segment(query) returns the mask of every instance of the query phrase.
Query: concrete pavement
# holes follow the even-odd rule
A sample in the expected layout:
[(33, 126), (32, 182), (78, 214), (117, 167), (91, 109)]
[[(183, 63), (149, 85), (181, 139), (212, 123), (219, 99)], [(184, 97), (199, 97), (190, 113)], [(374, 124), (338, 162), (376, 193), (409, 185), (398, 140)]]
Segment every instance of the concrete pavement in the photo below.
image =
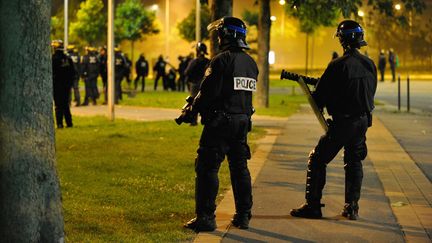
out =
[[(373, 126), (368, 133), (369, 156), (364, 162), (364, 170), (365, 174), (360, 205), (360, 219), (356, 221), (349, 221), (339, 215), (344, 203), (344, 176), (342, 152), (328, 165), (327, 180), (323, 201), (327, 206), (323, 209), (324, 219), (317, 220), (293, 218), (289, 214), (290, 209), (298, 206), (304, 202), (306, 163), (309, 151), (314, 147), (322, 132), (312, 113), (306, 107), (302, 112), (290, 117), (280, 129), (272, 132), (271, 136), (278, 134), (264, 161), (260, 161), (262, 169), (257, 173), (252, 171), (253, 178), (256, 178), (253, 189), (254, 197), (253, 217), (251, 221), (249, 230), (239, 230), (229, 225), (229, 219), (234, 211), (232, 200), (232, 192), (228, 192), (226, 197), (217, 208), (218, 229), (215, 233), (199, 233), (194, 242), (406, 242), (430, 242), (432, 234), (431, 183), (380, 120), (376, 118)], [(251, 164), (255, 164), (254, 155)], [(258, 140), (258, 152), (260, 147)]]

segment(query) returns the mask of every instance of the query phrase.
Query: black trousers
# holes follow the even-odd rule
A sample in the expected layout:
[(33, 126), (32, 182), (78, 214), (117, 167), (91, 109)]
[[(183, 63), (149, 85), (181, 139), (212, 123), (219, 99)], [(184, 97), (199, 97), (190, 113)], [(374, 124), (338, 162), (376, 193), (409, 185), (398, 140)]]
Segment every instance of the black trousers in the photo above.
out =
[(74, 101), (78, 104), (80, 104), (80, 100), (79, 83), (79, 77), (73, 80), (73, 87), (74, 97)]
[(99, 96), (99, 92), (97, 86), (97, 76), (94, 77), (87, 77), (85, 80), (85, 98), (84, 103), (87, 104), (88, 104), (89, 100), (91, 100), (95, 103)]
[(72, 116), (70, 110), (69, 104), (70, 96), (70, 88), (61, 87), (59, 88), (54, 89), (54, 101), (55, 109), (56, 123), (59, 128), (63, 127), (63, 119), (64, 117), (67, 126), (70, 127), (73, 125), (72, 122)]
[(163, 86), (164, 90), (166, 90), (165, 83), (164, 78), (165, 80), (165, 74), (161, 73), (157, 73), (154, 83), (154, 90), (157, 90), (158, 82), (160, 78), (162, 78)]
[(384, 79), (385, 69), (379, 69), (381, 77), (380, 81), (384, 81)]
[(247, 142), (247, 136), (249, 125), (249, 119), (247, 115), (240, 114), (238, 115), (231, 115), (231, 118), (226, 120), (226, 122), (215, 127), (209, 125), (205, 125), (201, 137), (198, 151), (198, 155), (195, 162), (196, 180), (195, 196), (196, 202), (196, 212), (197, 216), (213, 216), (216, 208), (215, 202), (219, 187), (218, 172), (221, 164), (227, 154), (229, 166), (232, 186), (234, 194), (236, 210), (238, 214), (251, 213), (252, 200), (251, 177), (247, 165), (247, 160), (250, 159), (250, 151)]
[(368, 117), (364, 114), (363, 116), (351, 118), (336, 118), (331, 124), (327, 133), (321, 137), (316, 147), (311, 153), (309, 159), (306, 186), (306, 199), (308, 203), (319, 203), (322, 196), (322, 191), (326, 182), (326, 165), (331, 162), (341, 149), (344, 148), (345, 189), (345, 201), (348, 203), (359, 200), (363, 175), (362, 162), (365, 158), (367, 154), (366, 137), (366, 133), (368, 126)]
[(145, 90), (145, 75), (143, 74), (138, 74), (135, 80), (134, 81), (134, 88), (136, 91), (138, 84), (138, 83), (141, 77), (141, 92), (144, 92)]

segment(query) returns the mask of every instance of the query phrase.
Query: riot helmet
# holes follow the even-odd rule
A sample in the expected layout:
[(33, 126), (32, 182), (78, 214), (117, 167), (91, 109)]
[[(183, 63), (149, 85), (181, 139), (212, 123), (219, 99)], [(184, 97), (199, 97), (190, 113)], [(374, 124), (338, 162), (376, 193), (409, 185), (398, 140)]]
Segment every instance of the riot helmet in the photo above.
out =
[(52, 46), (54, 50), (60, 50), (64, 51), (64, 45), (62, 40), (53, 40), (51, 44), (51, 46)]
[(200, 42), (199, 41), (196, 45), (196, 50), (197, 56), (201, 54), (205, 55), (209, 54), (207, 52), (207, 47), (204, 43)]
[(337, 30), (335, 36), (338, 37), (341, 44), (344, 49), (351, 48), (359, 48), (367, 45), (367, 43), (364, 39), (364, 31), (360, 24), (352, 20), (344, 20), (338, 25)]
[(224, 17), (211, 23), (206, 27), (209, 32), (216, 30), (218, 34), (219, 43), (219, 47), (222, 49), (226, 47), (238, 47), (244, 49), (251, 49), (246, 41), (246, 26), (244, 22), (238, 18), (232, 17)]

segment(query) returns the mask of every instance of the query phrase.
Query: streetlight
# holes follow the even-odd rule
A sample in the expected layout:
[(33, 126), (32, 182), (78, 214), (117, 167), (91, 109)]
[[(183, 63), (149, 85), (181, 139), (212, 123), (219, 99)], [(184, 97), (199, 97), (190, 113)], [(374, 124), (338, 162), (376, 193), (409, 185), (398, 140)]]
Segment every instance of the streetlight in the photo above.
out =
[(357, 13), (359, 17), (364, 17), (365, 13), (361, 10), (358, 10), (358, 13)]
[(280, 0), (279, 3), (281, 6), (282, 4), (282, 13), (281, 28), (281, 34), (284, 35), (284, 31), (285, 19), (285, 15), (284, 6), (286, 2), (285, 0)]
[(65, 51), (66, 51), (68, 44), (68, 0), (65, 0), (64, 3), (64, 43)]
[(276, 16), (272, 16), (271, 15), (270, 20), (274, 22), (275, 20), (276, 22)]
[(158, 4), (154, 4), (150, 6), (150, 10), (155, 12), (159, 10), (159, 5)]
[(401, 10), (401, 5), (400, 4), (396, 4), (394, 7), (397, 11)]

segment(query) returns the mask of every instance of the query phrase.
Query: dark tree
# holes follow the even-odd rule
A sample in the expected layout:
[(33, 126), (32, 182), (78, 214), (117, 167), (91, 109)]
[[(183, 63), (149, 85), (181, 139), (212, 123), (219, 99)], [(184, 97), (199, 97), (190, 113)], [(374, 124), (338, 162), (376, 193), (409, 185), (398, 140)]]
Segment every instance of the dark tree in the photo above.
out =
[(0, 175), (0, 242), (64, 242), (64, 230), (61, 201), (61, 196), (56, 172), (54, 131), (52, 102), (53, 96), (50, 43), (50, 20), (51, 0), (32, 1), (18, 0), (11, 1), (1, 0), (0, 5)]
[(259, 5), (258, 28), (258, 60), (257, 64), (259, 69), (258, 83), (256, 101), (256, 107), (269, 107), (269, 70), (268, 55), (270, 48), (270, 31), (271, 27), (270, 12), (270, 0), (259, 0)]
[[(212, 22), (225, 16), (232, 16), (233, 2), (233, 0), (213, 0), (211, 6), (211, 22)], [(210, 34), (210, 51), (211, 57), (215, 55), (219, 52), (218, 45), (217, 33), (214, 31)]]

